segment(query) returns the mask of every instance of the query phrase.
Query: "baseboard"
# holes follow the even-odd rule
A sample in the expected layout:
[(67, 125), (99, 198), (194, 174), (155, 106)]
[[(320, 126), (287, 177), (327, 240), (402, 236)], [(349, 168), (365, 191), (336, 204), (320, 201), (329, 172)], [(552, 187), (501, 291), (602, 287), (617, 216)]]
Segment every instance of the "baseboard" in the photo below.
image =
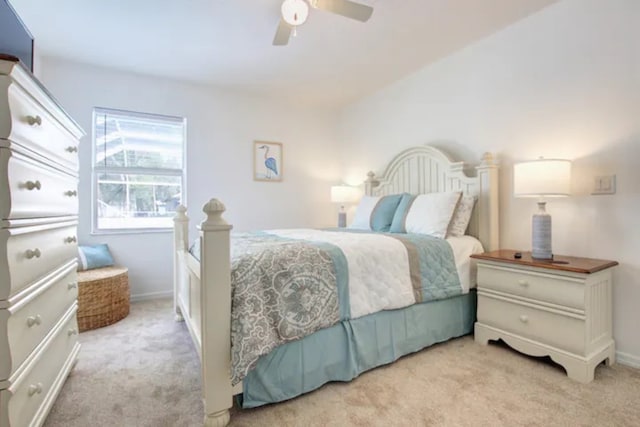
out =
[(169, 298), (173, 298), (173, 290), (169, 291), (165, 291), (155, 292), (140, 294), (130, 295), (130, 302), (136, 302), (154, 299)]
[(626, 353), (620, 352), (616, 352), (616, 361), (621, 364), (632, 367), (640, 369), (640, 357)]

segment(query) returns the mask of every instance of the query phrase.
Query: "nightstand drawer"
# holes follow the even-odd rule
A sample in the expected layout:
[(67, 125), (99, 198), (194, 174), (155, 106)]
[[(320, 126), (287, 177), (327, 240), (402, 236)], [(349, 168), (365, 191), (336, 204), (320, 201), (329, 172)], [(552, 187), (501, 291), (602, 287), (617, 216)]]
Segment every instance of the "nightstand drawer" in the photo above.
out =
[(478, 270), (478, 287), (499, 291), (513, 295), (582, 310), (585, 306), (584, 279), (576, 277), (554, 275), (527, 270), (511, 268), (490, 264), (480, 263)]
[(515, 301), (511, 301), (494, 296), (486, 295), (478, 291), (478, 308), (477, 317), (479, 322), (514, 334), (526, 338), (577, 354), (584, 354), (585, 346), (585, 322), (582, 316), (558, 312), (531, 305), (524, 305)]

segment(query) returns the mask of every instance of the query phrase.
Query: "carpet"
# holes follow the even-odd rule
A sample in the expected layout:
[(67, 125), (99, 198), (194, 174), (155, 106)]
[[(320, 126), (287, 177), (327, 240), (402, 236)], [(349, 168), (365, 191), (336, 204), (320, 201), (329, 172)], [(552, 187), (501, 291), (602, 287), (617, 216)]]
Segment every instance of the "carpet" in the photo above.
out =
[[(405, 357), (394, 363), (365, 373), (350, 383), (330, 383), (315, 391), (289, 401), (249, 410), (233, 409), (230, 426), (519, 426), (640, 426), (640, 370), (617, 364), (611, 367), (601, 365), (596, 369), (594, 382), (584, 385), (568, 379), (562, 368), (545, 358), (527, 357), (499, 343), (481, 347), (469, 336), (449, 341)], [(131, 304), (131, 315), (116, 324), (80, 334), (82, 348), (79, 361), (66, 382), (44, 425), (50, 427), (123, 426), (129, 427), (202, 426), (203, 408), (200, 395), (199, 361), (184, 323), (174, 322), (170, 300), (155, 300)]]

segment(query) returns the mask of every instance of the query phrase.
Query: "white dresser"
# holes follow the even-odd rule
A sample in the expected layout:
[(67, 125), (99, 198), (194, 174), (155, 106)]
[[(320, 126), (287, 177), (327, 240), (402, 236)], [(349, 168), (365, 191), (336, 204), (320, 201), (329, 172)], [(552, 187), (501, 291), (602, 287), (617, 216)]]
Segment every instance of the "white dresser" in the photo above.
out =
[(475, 326), (475, 341), (486, 345), (489, 340), (501, 339), (514, 348), (524, 353), (535, 356), (550, 356), (552, 360), (564, 367), (569, 377), (583, 383), (593, 381), (595, 367), (603, 361), (610, 365), (615, 362), (615, 346), (612, 334), (612, 268), (619, 263), (612, 261), (573, 257), (555, 257), (554, 262), (534, 260), (529, 253), (522, 253), (520, 258), (515, 258), (515, 250), (500, 250), (471, 256), (478, 262), (478, 296), (477, 319)]
[(77, 339), (77, 282), (76, 277), (78, 196), (78, 144), (84, 133), (25, 68), (10, 57), (0, 55), (0, 427), (38, 426), (43, 423), (68, 374), (76, 361), (80, 346)]

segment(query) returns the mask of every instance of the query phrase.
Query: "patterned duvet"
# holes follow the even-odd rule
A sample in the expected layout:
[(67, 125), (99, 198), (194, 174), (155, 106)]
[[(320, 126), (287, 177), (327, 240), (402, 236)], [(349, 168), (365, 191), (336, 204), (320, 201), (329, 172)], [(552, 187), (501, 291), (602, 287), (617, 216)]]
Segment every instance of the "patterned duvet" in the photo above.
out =
[[(233, 233), (231, 250), (232, 320), (232, 384), (239, 383), (255, 365), (260, 357), (281, 344), (304, 337), (343, 320), (353, 319), (383, 310), (402, 308), (413, 304), (452, 297), (463, 292), (458, 276), (451, 247), (445, 240), (423, 235), (292, 229), (253, 233)], [(200, 252), (197, 244), (190, 250), (198, 259)]]

